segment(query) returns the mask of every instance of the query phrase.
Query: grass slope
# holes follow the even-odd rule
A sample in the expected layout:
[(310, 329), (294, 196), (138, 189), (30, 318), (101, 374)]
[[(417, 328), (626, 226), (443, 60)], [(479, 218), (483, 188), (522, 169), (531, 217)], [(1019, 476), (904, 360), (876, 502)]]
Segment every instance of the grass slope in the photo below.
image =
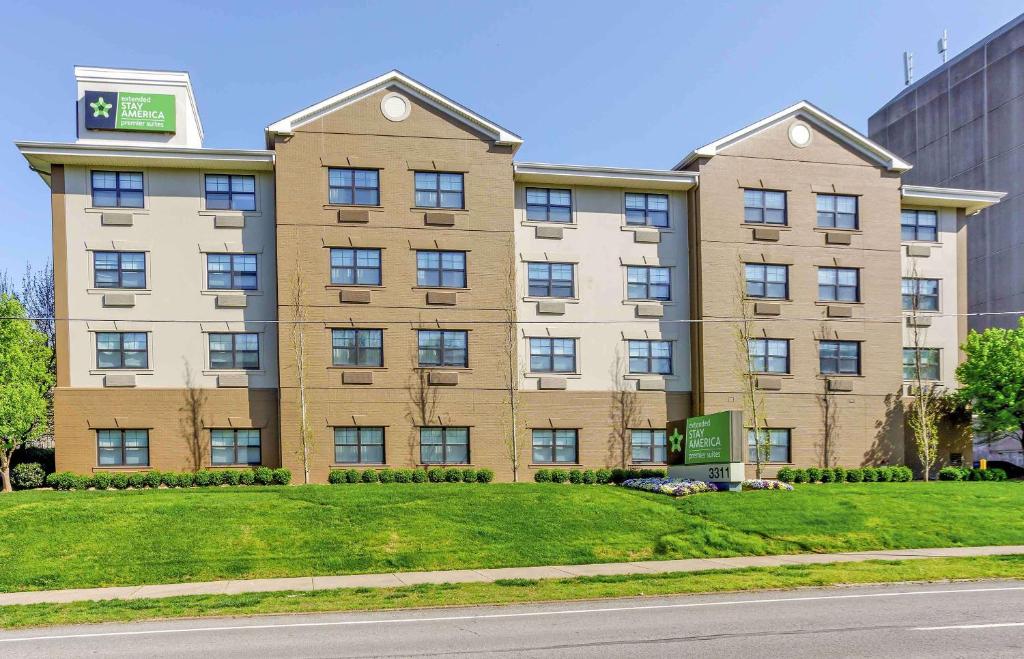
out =
[(560, 564), (699, 557), (967, 545), (1024, 544), (1024, 482), (818, 485), (798, 487), (796, 491), (700, 495), (682, 500), (606, 486), (466, 484), (325, 486), (122, 492), (25, 492), (0, 496), (0, 591), (10, 591), (287, 576)]

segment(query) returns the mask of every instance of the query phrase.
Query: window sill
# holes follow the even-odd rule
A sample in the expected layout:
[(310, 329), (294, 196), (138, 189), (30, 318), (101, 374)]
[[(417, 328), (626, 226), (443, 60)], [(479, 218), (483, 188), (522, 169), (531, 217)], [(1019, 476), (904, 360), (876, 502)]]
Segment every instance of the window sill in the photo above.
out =
[(665, 462), (631, 462), (627, 464), (627, 468), (632, 469), (668, 468), (669, 464)]
[(145, 472), (152, 471), (152, 467), (148, 465), (144, 466), (114, 465), (97, 465), (92, 468), (92, 473), (101, 472), (122, 472), (126, 471), (137, 472)]
[(793, 230), (791, 226), (787, 224), (757, 223), (741, 222), (740, 225), (743, 228), (749, 228), (753, 229), (758, 228), (762, 228), (775, 229), (785, 231)]
[(135, 369), (126, 368), (122, 369), (91, 369), (89, 372), (90, 375), (123, 374), (148, 375), (154, 374), (154, 369)]
[(667, 381), (672, 380), (676, 380), (679, 378), (673, 374), (649, 373), (628, 373), (622, 375), (623, 379), (630, 380), (653, 378), (660, 377)]
[(390, 468), (395, 469), (399, 467), (393, 467), (386, 463), (337, 463), (335, 462), (328, 465), (332, 468), (345, 469), (372, 468), (377, 469)]
[(548, 377), (560, 377), (568, 379), (582, 379), (582, 374), (578, 372), (570, 373), (546, 372), (528, 372), (523, 375), (524, 378), (536, 378), (536, 379)]
[(421, 468), (425, 469), (438, 468), (475, 468), (478, 466), (474, 463), (419, 463), (414, 466), (414, 468)]
[(96, 207), (88, 206), (83, 209), (85, 213), (98, 214), (116, 212), (121, 212), (145, 215), (150, 214), (151, 210), (147, 207), (136, 208), (128, 207)]
[(426, 207), (420, 207), (412, 206), (409, 211), (417, 213), (427, 212), (450, 213), (459, 214), (461, 215), (470, 213), (469, 209), (463, 208)]
[(432, 371), (436, 370), (445, 371), (455, 371), (469, 373), (474, 370), (470, 367), (448, 366), (439, 366), (419, 366), (413, 367), (413, 371)]
[(751, 375), (755, 376), (776, 377), (784, 379), (792, 379), (796, 376), (790, 372), (783, 373), (765, 372), (751, 372)]
[(914, 240), (901, 240), (901, 246), (922, 245), (933, 247), (941, 247), (944, 243), (940, 241)]
[(862, 301), (825, 301), (817, 300), (814, 302), (815, 306), (863, 306), (865, 303)]
[(382, 285), (377, 285), (345, 284), (327, 284), (323, 287), (327, 290), (356, 289), (383, 290), (386, 286)]
[(229, 374), (236, 375), (265, 375), (265, 370), (261, 369), (206, 369), (201, 372), (205, 376), (213, 376)]
[(456, 292), (466, 292), (472, 290), (470, 287), (463, 287), (421, 286), (416, 285), (412, 287), (412, 290), (437, 291)]
[(574, 222), (558, 222), (548, 221), (522, 220), (519, 225), (526, 227), (558, 227), (572, 229), (576, 229), (580, 228), (578, 224)]
[(822, 233), (833, 232), (838, 232), (850, 234), (862, 234), (863, 230), (858, 228), (854, 229), (843, 228), (833, 227), (822, 227), (816, 226), (812, 228), (816, 232)]
[(646, 304), (658, 304), (664, 306), (673, 306), (677, 303), (673, 300), (649, 299), (623, 299), (623, 305)]
[(259, 289), (202, 289), (199, 294), (206, 296), (233, 295), (258, 296), (264, 295), (263, 290)]
[(383, 211), (384, 207), (380, 205), (343, 204), (332, 204), (328, 203), (323, 205), (323, 210), (345, 210), (349, 209), (360, 210)]
[(354, 365), (350, 366), (332, 364), (326, 367), (329, 370), (349, 370), (372, 371), (387, 371), (389, 368), (382, 366), (358, 366)]
[(263, 215), (262, 211), (243, 211), (230, 209), (214, 210), (203, 209), (198, 211), (198, 216), (209, 216), (207, 217), (220, 216), (253, 217), (262, 217)]
[(581, 300), (577, 297), (570, 298), (548, 297), (527, 296), (522, 298), (522, 302), (562, 302), (568, 304), (579, 304)]
[(643, 231), (657, 231), (660, 233), (674, 233), (674, 228), (670, 226), (668, 227), (659, 227), (647, 225), (620, 225), (620, 230), (630, 232)]
[(581, 463), (577, 462), (553, 462), (549, 463), (531, 463), (527, 464), (527, 468), (550, 468), (554, 467), (577, 468), (581, 466)]
[[(825, 374), (819, 373), (815, 379), (822, 380), (840, 378), (862, 378), (867, 377), (863, 374)], [(838, 394), (848, 394), (852, 392), (839, 392), (832, 392)]]
[(151, 295), (153, 291), (149, 288), (138, 289), (132, 288), (90, 288), (86, 290), (88, 295), (102, 295), (110, 293), (130, 293), (138, 295)]

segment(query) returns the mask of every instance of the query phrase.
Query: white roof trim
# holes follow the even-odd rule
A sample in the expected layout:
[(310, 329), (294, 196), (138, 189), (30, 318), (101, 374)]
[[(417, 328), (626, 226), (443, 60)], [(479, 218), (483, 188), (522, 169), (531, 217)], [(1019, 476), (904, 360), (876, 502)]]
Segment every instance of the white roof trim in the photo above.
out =
[(973, 215), (999, 202), (1006, 196), (1006, 192), (979, 190), (973, 190), (912, 185), (902, 185), (901, 190), (901, 195), (904, 200), (913, 204), (949, 207), (964, 208), (967, 215)]
[(541, 163), (517, 162), (514, 166), (515, 180), (525, 182), (549, 182), (557, 184), (570, 184), (575, 183), (583, 185), (688, 189), (697, 185), (698, 177), (696, 173), (671, 170), (638, 169)]
[(792, 106), (693, 151), (675, 165), (674, 169), (680, 169), (699, 157), (713, 157), (721, 150), (781, 121), (797, 115), (890, 170), (896, 172), (905, 172), (912, 168), (911, 164), (905, 161), (852, 128), (807, 101), (800, 101)]
[(362, 99), (388, 86), (394, 86), (406, 93), (485, 133), (498, 144), (516, 146), (522, 145), (522, 138), (491, 121), (475, 113), (464, 106), (418, 82), (397, 70), (393, 70), (378, 77), (315, 104), (269, 125), (266, 129), (266, 134), (289, 134), (299, 127), (347, 105)]

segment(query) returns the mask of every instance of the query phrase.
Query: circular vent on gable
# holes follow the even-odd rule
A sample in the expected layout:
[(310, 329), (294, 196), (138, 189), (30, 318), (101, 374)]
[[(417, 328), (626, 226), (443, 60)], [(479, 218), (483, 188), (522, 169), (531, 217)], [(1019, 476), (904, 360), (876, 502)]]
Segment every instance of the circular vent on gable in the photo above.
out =
[(403, 96), (397, 93), (389, 93), (382, 98), (381, 103), (381, 110), (383, 115), (389, 120), (395, 122), (401, 121), (407, 118), (411, 111), (411, 103)]
[(796, 122), (789, 127), (788, 136), (791, 143), (800, 149), (807, 146), (811, 143), (812, 135), (810, 128), (805, 124), (801, 122)]

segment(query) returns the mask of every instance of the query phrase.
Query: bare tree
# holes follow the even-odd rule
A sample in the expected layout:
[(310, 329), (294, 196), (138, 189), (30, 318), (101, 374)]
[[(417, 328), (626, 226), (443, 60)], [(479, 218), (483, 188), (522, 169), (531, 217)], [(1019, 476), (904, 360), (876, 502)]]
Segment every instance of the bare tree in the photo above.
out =
[(922, 466), (924, 481), (930, 480), (930, 472), (937, 460), (939, 439), (938, 426), (939, 419), (942, 413), (943, 403), (941, 392), (938, 385), (923, 376), (924, 356), (927, 330), (924, 323), (920, 321), (923, 298), (920, 291), (920, 281), (916, 261), (911, 260), (908, 277), (913, 283), (913, 289), (910, 293), (911, 304), (910, 315), (910, 340), (914, 361), (913, 380), (908, 392), (912, 399), (909, 424), (914, 434), (915, 449)]
[(632, 381), (626, 380), (623, 376), (627, 370), (621, 344), (615, 350), (615, 359), (611, 368), (611, 375), (613, 386), (611, 418), (611, 426), (612, 432), (610, 439), (609, 455), (613, 456), (617, 450), (620, 464), (625, 469), (630, 458), (631, 430), (636, 426), (639, 413), (639, 403), (638, 394)]
[(516, 263), (514, 259), (510, 259), (504, 275), (503, 316), (503, 325), (502, 347), (504, 354), (503, 366), (509, 407), (509, 427), (504, 434), (506, 452), (512, 468), (513, 482), (519, 482), (520, 457), (519, 450), (519, 421), (518, 417), (520, 385), (520, 371), (518, 361), (518, 331), (517, 310)]
[(195, 375), (189, 362), (184, 359), (186, 384), (183, 407), (179, 411), (184, 413), (181, 422), (183, 433), (189, 448), (189, 457), (194, 472), (202, 468), (206, 451), (206, 443), (204, 439), (204, 432), (203, 413), (206, 401), (206, 391), (195, 383)]
[(752, 433), (754, 443), (755, 473), (757, 479), (762, 478), (763, 464), (769, 460), (770, 441), (765, 431), (766, 426), (765, 397), (757, 385), (757, 374), (752, 365), (750, 357), (750, 344), (752, 339), (757, 338), (753, 315), (746, 297), (746, 283), (742, 263), (736, 276), (736, 295), (738, 314), (734, 329), (734, 336), (738, 360), (736, 372), (742, 386), (744, 415)]
[(291, 338), (295, 362), (300, 413), (299, 428), (300, 444), (298, 452), (302, 460), (304, 483), (310, 483), (311, 454), (313, 441), (312, 430), (308, 419), (307, 386), (307, 333), (306, 282), (301, 268), (303, 261), (300, 250), (296, 249), (294, 274), (292, 284), (293, 321), (291, 327)]
[(414, 463), (418, 462), (415, 450), (416, 443), (415, 438), (416, 427), (422, 427), (431, 425), (435, 417), (439, 392), (438, 387), (430, 385), (429, 380), (430, 370), (419, 365), (418, 350), (412, 354), (409, 382), (407, 389), (410, 397), (410, 408), (407, 416), (412, 423), (414, 436), (413, 441), (409, 442), (410, 461)]
[[(822, 391), (818, 396), (818, 401), (822, 416), (822, 426), (823, 432), (820, 447), (820, 464), (826, 468), (834, 466), (835, 458), (836, 435), (838, 403), (827, 378), (821, 378)], [(822, 338), (826, 337), (828, 330), (824, 323), (820, 329)]]

